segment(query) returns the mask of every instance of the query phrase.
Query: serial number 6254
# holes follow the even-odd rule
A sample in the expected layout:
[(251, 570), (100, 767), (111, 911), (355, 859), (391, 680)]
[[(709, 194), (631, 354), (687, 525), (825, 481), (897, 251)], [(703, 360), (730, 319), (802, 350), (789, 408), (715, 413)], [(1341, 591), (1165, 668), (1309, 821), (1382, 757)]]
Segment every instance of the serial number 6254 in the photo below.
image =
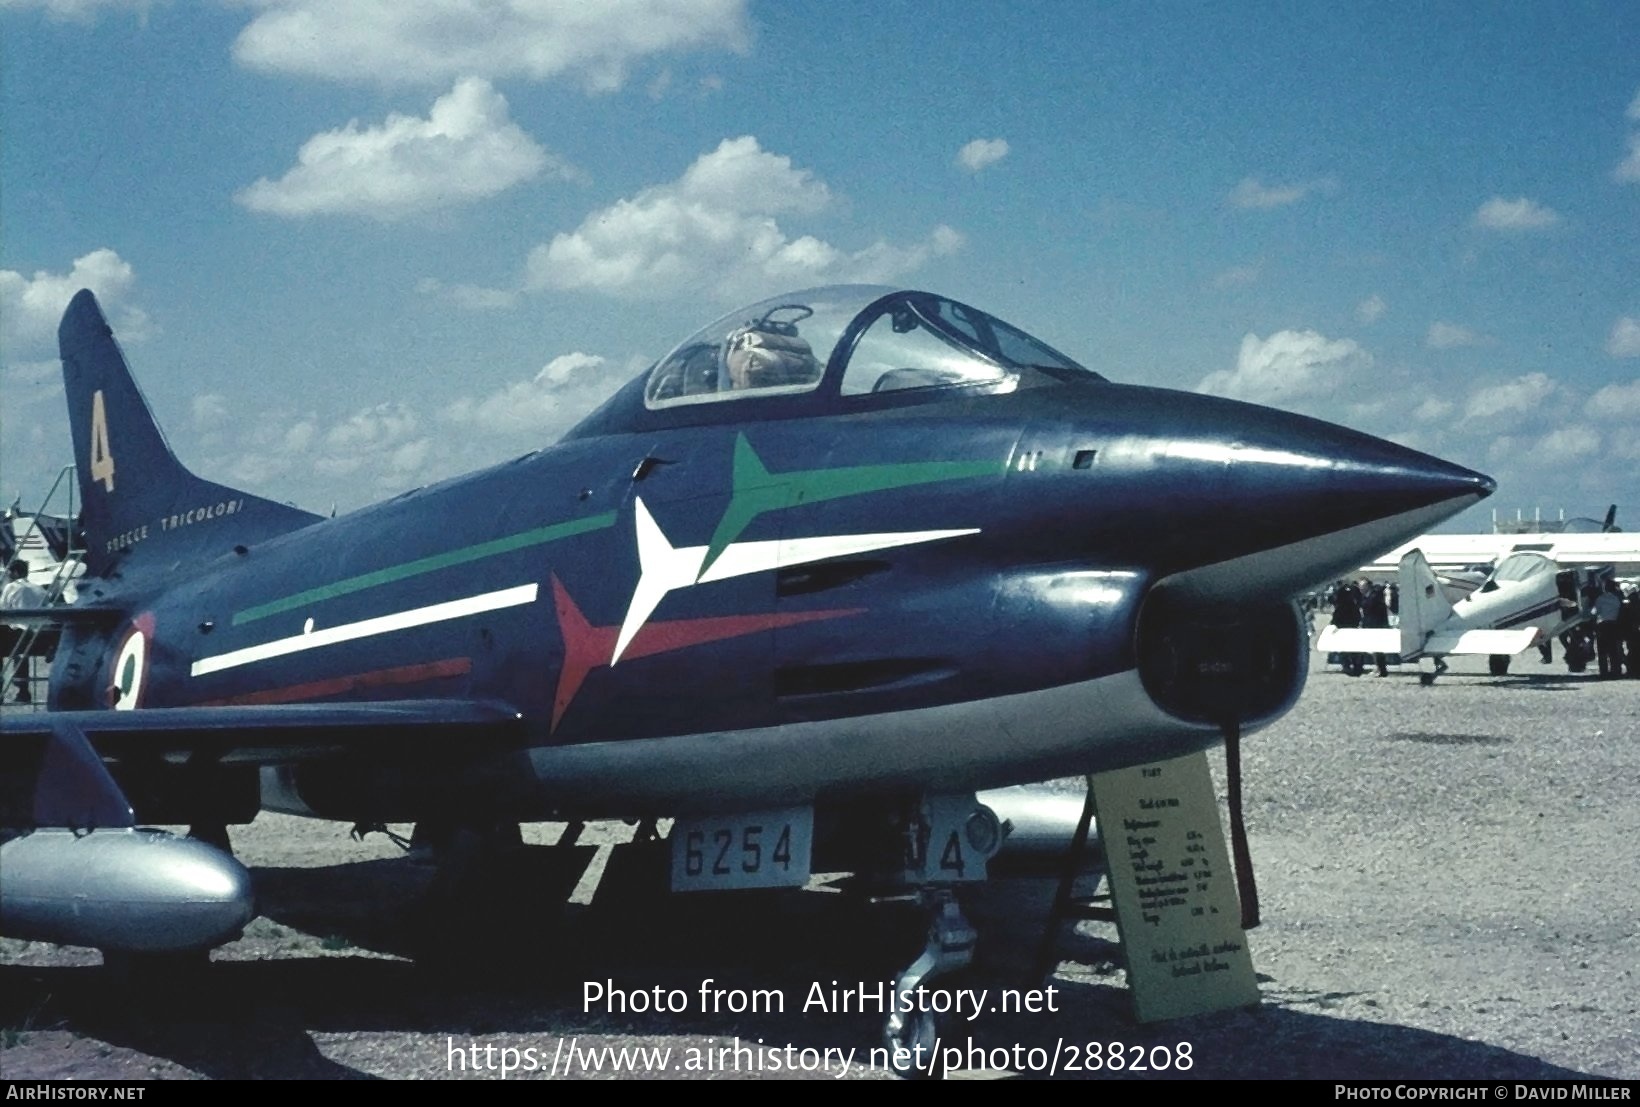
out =
[(772, 811), (741, 813), (675, 821), (671, 833), (671, 883), (674, 891), (799, 887), (807, 882), (811, 869), (812, 807), (801, 807)]

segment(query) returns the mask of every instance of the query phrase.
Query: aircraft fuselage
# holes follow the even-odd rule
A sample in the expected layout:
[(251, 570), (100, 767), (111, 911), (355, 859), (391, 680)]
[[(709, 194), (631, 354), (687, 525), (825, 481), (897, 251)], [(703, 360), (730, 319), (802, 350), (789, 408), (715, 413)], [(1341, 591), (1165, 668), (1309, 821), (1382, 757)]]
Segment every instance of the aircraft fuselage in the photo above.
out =
[[(955, 362), (976, 383), (924, 388), (932, 368), (856, 368), (904, 363), (906, 340), (943, 373), (972, 332), (1055, 363), (1059, 354), (949, 301), (862, 289), (864, 309), (843, 331), (823, 378), (751, 391), (698, 393), (700, 352), (736, 344), (692, 341), (620, 392), (554, 448), (323, 522), (208, 484), (191, 500), (115, 486), (116, 460), (146, 446), (97, 400), (75, 442), (90, 457), (89, 507), (104, 512), (97, 591), (129, 614), (114, 629), (76, 630), (53, 679), (55, 709), (243, 708), (390, 700), (494, 703), (517, 715), (515, 734), (496, 751), (438, 745), (315, 758), (240, 747), (220, 760), (289, 761), (264, 782), (264, 798), (345, 818), (414, 818), (430, 804), (487, 806), (517, 818), (573, 813), (646, 814), (905, 787), (979, 789), (1175, 755), (1210, 744), (1226, 721), (1256, 727), (1290, 707), (1304, 679), (1305, 635), (1287, 597), (1487, 493), (1486, 478), (1338, 426), (1234, 401), (1110, 383), (1071, 364), (995, 377), (997, 352)], [(797, 333), (781, 306), (764, 313), (758, 325)], [(82, 359), (64, 340), (71, 386)]]

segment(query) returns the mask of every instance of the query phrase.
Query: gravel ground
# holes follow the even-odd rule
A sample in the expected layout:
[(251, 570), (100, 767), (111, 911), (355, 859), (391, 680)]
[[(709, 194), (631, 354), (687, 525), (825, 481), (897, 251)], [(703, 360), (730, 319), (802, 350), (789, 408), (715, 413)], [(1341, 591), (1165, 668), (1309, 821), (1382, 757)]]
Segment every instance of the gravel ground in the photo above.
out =
[[(966, 1050), (957, 1075), (1042, 1074), (1056, 1055), (1058, 1077), (1640, 1079), (1640, 681), (1601, 681), (1521, 656), (1514, 675), (1495, 679), (1470, 662), (1426, 690), (1411, 672), (1356, 679), (1318, 668), (1296, 711), (1244, 745), (1246, 815), (1265, 921), (1248, 936), (1263, 995), (1260, 1007), (1141, 1026), (1133, 1022), (1113, 931), (1086, 923), (1060, 941), (1052, 1014), (989, 1014), (947, 1022), (941, 1044)], [(801, 1012), (811, 986), (876, 981), (893, 973), (920, 944), (918, 919), (892, 906), (868, 911), (829, 891), (666, 898), (649, 892), (635, 846), (545, 848), (561, 827), (527, 827), (534, 849), (492, 890), (543, 889), (538, 899), (571, 901), (552, 909), (505, 894), (463, 896), (465, 916), (431, 939), (413, 907), (432, 876), (380, 836), (353, 843), (342, 826), (268, 815), (233, 834), (267, 914), (201, 972), (131, 979), (102, 969), (97, 954), (0, 939), (0, 1074), (7, 1078), (498, 1077), (508, 1049), (539, 1078), (555, 1057), (558, 1074), (613, 1077), (621, 1048), (671, 1050), (669, 1057), (627, 1054), (624, 1076), (786, 1077), (789, 1065), (815, 1065), (815, 1078), (889, 1078), (886, 1067), (869, 1063), (880, 1020), (875, 1013)], [(1018, 878), (994, 881), (968, 905), (983, 944), (966, 986), (1027, 988), (1050, 884)], [(632, 1013), (583, 1002), (589, 981), (635, 992), (679, 989), (685, 1011)], [(700, 999), (704, 980), (719, 989), (779, 993), (783, 1013), (711, 1012)], [(1095, 1067), (1120, 1042), (1124, 1072)], [(617, 842), (624, 827), (593, 827), (589, 839)], [(1128, 1071), (1138, 1045), (1149, 1071)]]

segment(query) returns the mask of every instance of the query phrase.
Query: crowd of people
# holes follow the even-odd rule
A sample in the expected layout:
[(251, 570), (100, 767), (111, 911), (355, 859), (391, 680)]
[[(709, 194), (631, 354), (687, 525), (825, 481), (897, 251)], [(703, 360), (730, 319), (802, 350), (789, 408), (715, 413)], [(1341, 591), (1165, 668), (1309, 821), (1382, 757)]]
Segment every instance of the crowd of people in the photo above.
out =
[[(1331, 590), (1329, 597), (1332, 608), (1331, 624), (1343, 628), (1388, 628), (1398, 624), (1399, 610), (1398, 587), (1393, 583), (1382, 585), (1363, 578), (1356, 582), (1340, 581)], [(1358, 677), (1364, 674), (1368, 655), (1360, 653), (1344, 653), (1337, 656), (1345, 676)], [(1376, 677), (1388, 677), (1388, 656), (1382, 653), (1371, 654)]]
[(1592, 607), (1595, 617), (1595, 647), (1599, 675), (1603, 678), (1627, 677), (1640, 679), (1640, 584), (1633, 587), (1625, 594), (1616, 581), (1607, 580), (1603, 590), (1593, 598)]

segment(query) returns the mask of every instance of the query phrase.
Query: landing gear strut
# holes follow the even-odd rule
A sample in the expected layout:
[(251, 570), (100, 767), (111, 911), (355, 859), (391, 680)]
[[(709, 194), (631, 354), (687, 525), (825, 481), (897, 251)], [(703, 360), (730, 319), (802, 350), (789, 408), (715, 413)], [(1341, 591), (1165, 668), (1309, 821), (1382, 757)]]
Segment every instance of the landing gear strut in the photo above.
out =
[(468, 823), (427, 820), (416, 825), (407, 853), (412, 862), (432, 862), (434, 869), (418, 904), (416, 960), (429, 966), (455, 970), (471, 963), (463, 952), (475, 934), (495, 943), (509, 939), (525, 917), (518, 901), (520, 890), (513, 875), (524, 851), (517, 823)]
[(943, 1063), (935, 1051), (939, 1033), (935, 1014), (917, 1001), (918, 991), (932, 979), (966, 968), (972, 962), (977, 933), (964, 915), (950, 887), (923, 889), (919, 896), (931, 914), (926, 945), (921, 955), (896, 978), (891, 1010), (882, 1035), (893, 1069), (903, 1077), (936, 1078), (943, 1076)]
[(205, 842), (217, 848), (231, 857), (233, 853), (230, 837), (226, 824), (217, 822), (191, 824), (187, 837)]
[(1432, 686), (1437, 678), (1448, 670), (1448, 666), (1441, 657), (1425, 657), (1420, 659), (1419, 681), (1422, 686)]
[(961, 909), (955, 891), (957, 885), (985, 880), (988, 861), (997, 853), (1006, 830), (994, 811), (972, 793), (918, 796), (894, 813), (888, 834), (876, 841), (875, 864), (864, 867), (874, 881), (899, 893), (886, 898), (914, 902), (926, 912), (927, 924), (925, 944), (919, 956), (897, 976), (882, 1034), (891, 1066), (899, 1075), (910, 1078), (939, 1078), (944, 1067), (935, 1046), (940, 1036), (938, 1017), (928, 1001), (927, 989), (933, 980), (967, 968), (972, 962), (978, 934)]

